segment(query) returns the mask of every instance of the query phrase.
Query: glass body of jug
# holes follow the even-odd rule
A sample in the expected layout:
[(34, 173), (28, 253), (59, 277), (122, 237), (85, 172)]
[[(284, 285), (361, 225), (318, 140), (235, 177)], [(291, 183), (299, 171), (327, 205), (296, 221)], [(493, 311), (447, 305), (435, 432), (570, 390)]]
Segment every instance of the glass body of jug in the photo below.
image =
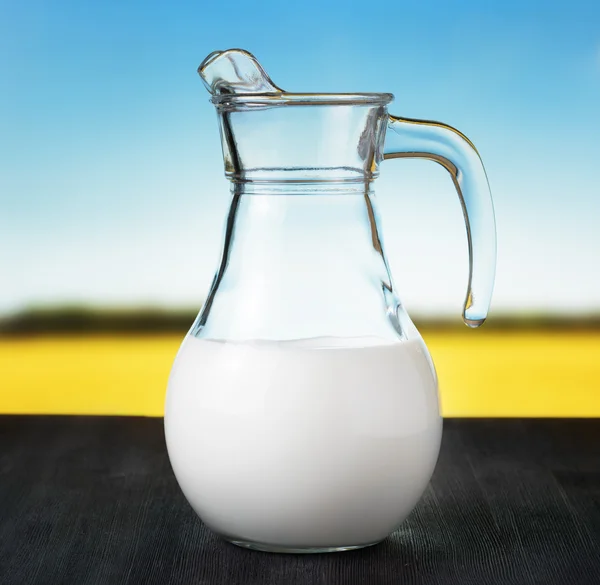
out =
[(442, 124), (392, 117), (387, 112), (390, 94), (291, 94), (277, 88), (249, 53), (233, 50), (210, 54), (199, 70), (217, 108), (227, 177), (231, 180), (231, 199), (221, 260), (206, 302), (181, 347), (170, 375), (165, 412), (165, 431), (170, 460), (185, 496), (206, 525), (235, 544), (264, 550), (294, 552), (345, 550), (378, 543), (396, 529), (416, 505), (435, 468), (442, 432), (435, 369), (424, 342), (400, 303), (387, 264), (378, 226), (373, 184), (384, 158), (425, 157), (445, 166), (453, 178), (465, 216), (469, 243), (470, 275), (464, 314), (466, 324), (478, 327), (486, 317), (492, 291), (495, 260), (495, 229), (492, 202), (482, 164), (472, 144), (459, 132)]

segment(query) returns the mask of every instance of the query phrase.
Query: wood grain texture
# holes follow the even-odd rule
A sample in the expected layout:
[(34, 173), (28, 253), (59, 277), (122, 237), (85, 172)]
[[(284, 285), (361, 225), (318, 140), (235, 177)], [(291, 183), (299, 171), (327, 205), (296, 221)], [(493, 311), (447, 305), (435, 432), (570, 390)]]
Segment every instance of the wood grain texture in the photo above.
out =
[(600, 584), (600, 420), (447, 420), (440, 459), (433, 480), (415, 511), (395, 534), (378, 546), (360, 551), (322, 555), (276, 555), (243, 550), (224, 542), (208, 531), (191, 511), (174, 480), (166, 454), (161, 419), (102, 417), (50, 417), (0, 416), (0, 584), (28, 584), (228, 584), (233, 585), (310, 584), (423, 584), (482, 585), (505, 584), (582, 585)]

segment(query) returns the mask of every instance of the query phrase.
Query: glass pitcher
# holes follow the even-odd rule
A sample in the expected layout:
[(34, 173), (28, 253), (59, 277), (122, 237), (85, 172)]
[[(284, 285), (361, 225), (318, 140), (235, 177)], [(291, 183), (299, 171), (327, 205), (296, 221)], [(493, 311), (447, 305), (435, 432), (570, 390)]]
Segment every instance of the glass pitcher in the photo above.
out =
[(373, 185), (383, 159), (421, 157), (438, 162), (448, 170), (456, 187), (466, 222), (470, 267), (463, 321), (473, 328), (485, 321), (493, 287), (496, 245), (493, 206), (484, 167), (473, 144), (457, 130), (439, 123), (405, 119), (387, 114), (391, 94), (306, 94), (285, 92), (273, 83), (252, 55), (239, 49), (210, 54), (198, 69), (218, 114), (226, 177), (231, 181), (231, 204), (226, 223), (222, 258), (206, 301), (178, 353), (169, 380), (165, 411), (165, 435), (173, 470), (186, 498), (207, 526), (234, 544), (262, 550), (289, 552), (318, 552), (354, 549), (377, 543), (393, 532), (413, 509), (428, 484), (438, 456), (442, 429), (435, 368), (424, 342), (400, 302), (389, 271), (378, 227)]

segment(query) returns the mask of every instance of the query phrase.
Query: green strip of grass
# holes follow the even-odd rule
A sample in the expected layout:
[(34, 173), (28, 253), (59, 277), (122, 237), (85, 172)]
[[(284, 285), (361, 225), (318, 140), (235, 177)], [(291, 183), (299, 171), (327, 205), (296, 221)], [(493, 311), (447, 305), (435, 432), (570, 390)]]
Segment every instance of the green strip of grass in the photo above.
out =
[[(0, 318), (0, 335), (5, 336), (38, 335), (43, 334), (86, 334), (99, 333), (130, 334), (175, 333), (183, 335), (191, 326), (197, 314), (197, 309), (168, 310), (153, 307), (139, 308), (68, 307), (33, 308)], [(549, 329), (600, 331), (600, 313), (573, 316), (567, 315), (537, 314), (533, 313), (516, 315), (500, 314), (492, 314), (484, 326), (484, 330)], [(458, 316), (450, 318), (435, 318), (420, 316), (414, 318), (415, 323), (420, 330), (468, 330)]]

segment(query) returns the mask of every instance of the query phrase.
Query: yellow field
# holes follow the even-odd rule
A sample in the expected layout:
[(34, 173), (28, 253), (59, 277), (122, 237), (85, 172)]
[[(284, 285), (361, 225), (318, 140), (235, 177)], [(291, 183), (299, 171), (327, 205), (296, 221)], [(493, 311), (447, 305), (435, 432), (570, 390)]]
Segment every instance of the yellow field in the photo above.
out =
[[(481, 331), (473, 332), (431, 332), (424, 335), (437, 366), (444, 416), (548, 416), (585, 417), (600, 416), (600, 334), (523, 331), (502, 333)], [(0, 339), (0, 413), (65, 413), (162, 415), (165, 388), (170, 367), (181, 340), (180, 336), (157, 335), (144, 337), (85, 337)]]

